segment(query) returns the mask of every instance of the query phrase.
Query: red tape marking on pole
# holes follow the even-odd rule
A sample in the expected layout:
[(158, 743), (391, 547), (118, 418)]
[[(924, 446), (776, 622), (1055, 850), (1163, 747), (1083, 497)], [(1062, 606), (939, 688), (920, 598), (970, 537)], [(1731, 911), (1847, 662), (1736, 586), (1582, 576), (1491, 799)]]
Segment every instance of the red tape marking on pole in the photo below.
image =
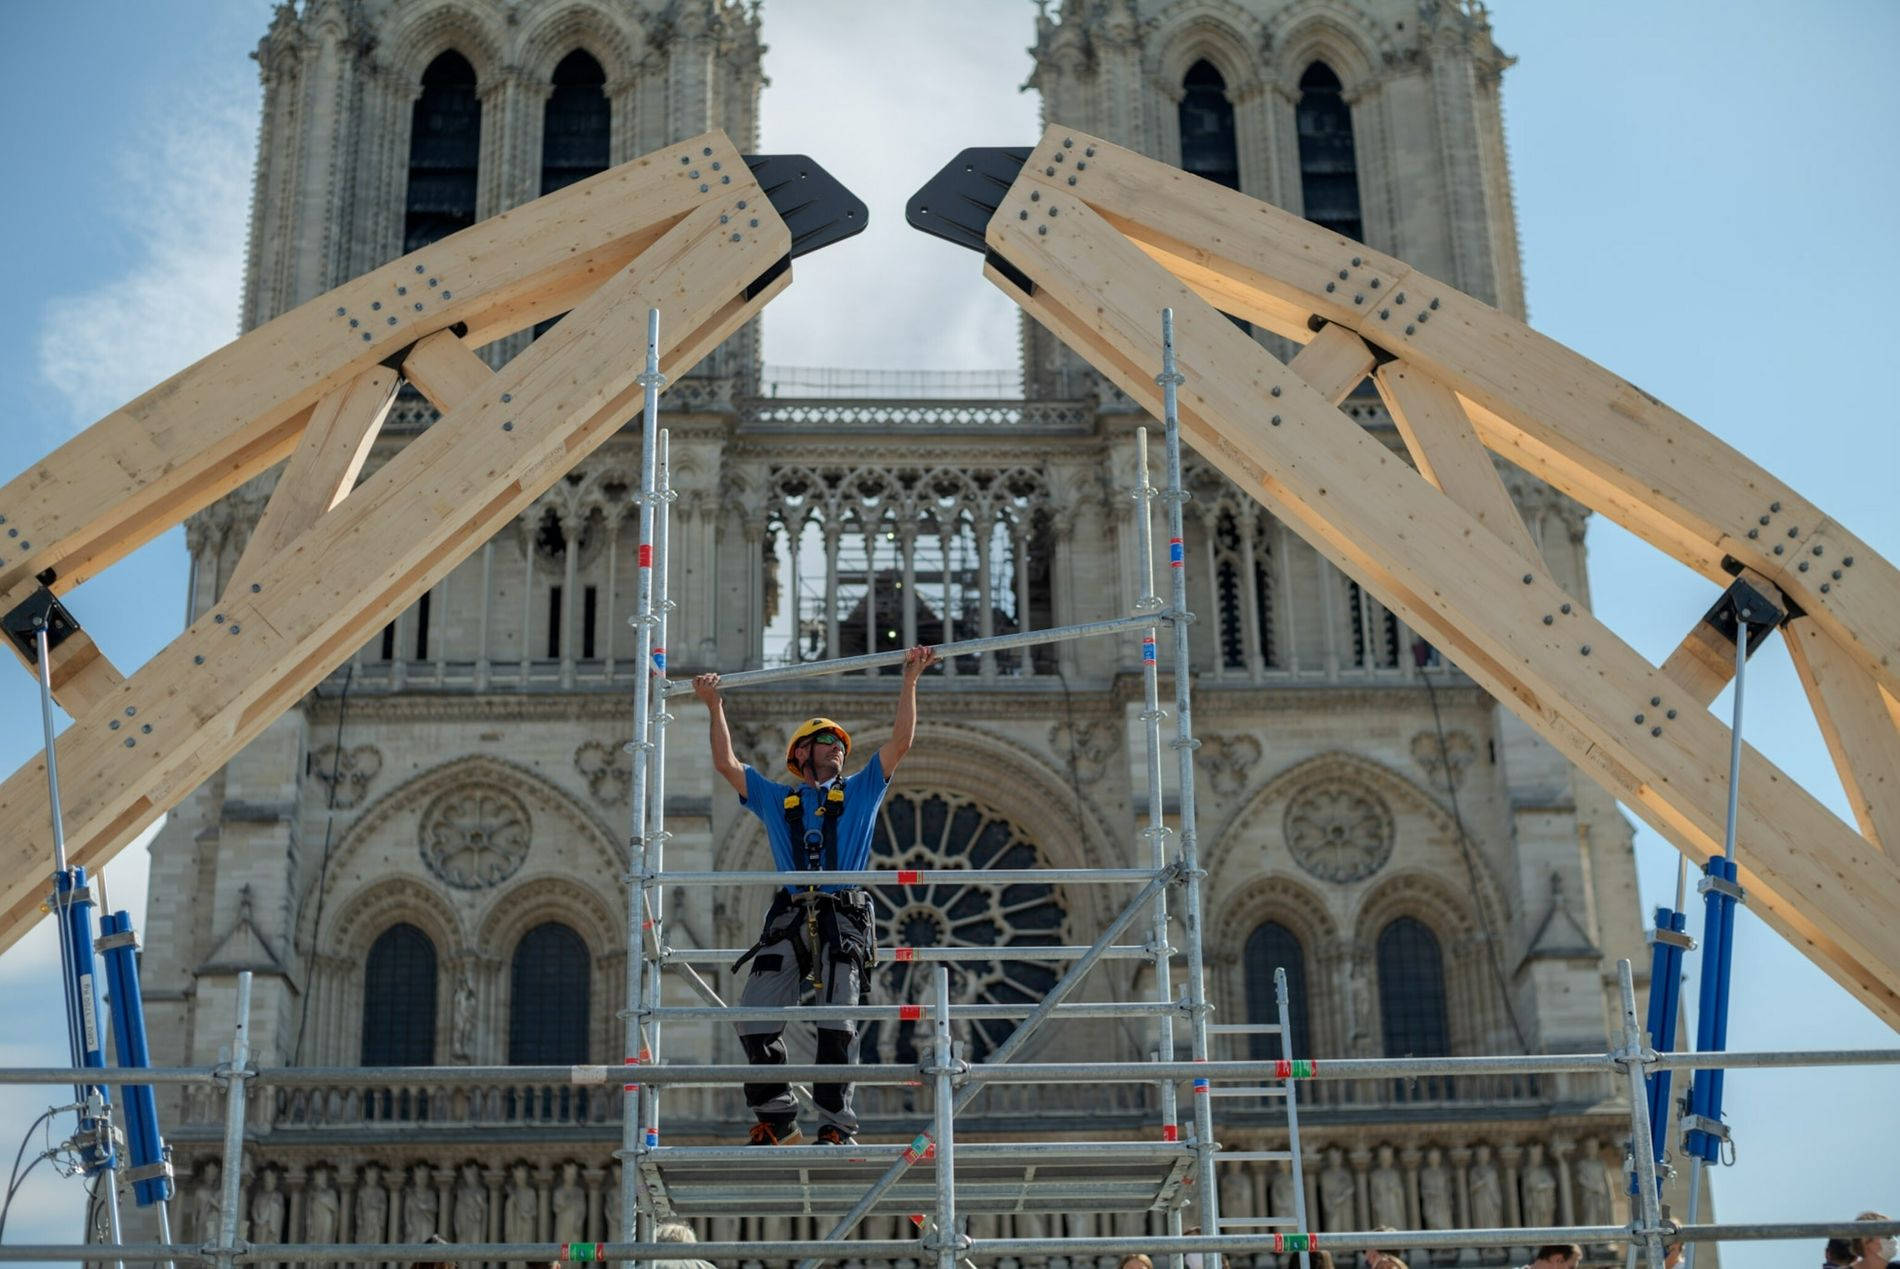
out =
[(638, 549), (638, 567), (644, 569), (650, 568), (652, 564), (652, 548), (650, 544), (642, 543)]
[(907, 946), (901, 946), (893, 949), (895, 962), (906, 962), (913, 961), (915, 957), (915, 948)]
[(921, 1005), (900, 1005), (900, 1021), (918, 1021), (922, 1019), (923, 1009)]
[(920, 870), (897, 870), (897, 883), (901, 885), (907, 885), (920, 884)]

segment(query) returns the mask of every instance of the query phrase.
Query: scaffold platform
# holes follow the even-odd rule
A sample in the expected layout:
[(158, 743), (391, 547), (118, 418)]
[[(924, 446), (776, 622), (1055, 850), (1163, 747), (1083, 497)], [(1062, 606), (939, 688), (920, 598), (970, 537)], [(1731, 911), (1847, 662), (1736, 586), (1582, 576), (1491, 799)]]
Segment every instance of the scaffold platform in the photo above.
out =
[[(1191, 1190), (1186, 1181), (1195, 1155), (1186, 1144), (1159, 1142), (980, 1143), (958, 1142), (954, 1168), (956, 1202), (960, 1214), (1118, 1213), (1180, 1210)], [(822, 1145), (657, 1147), (642, 1160), (640, 1175), (655, 1216), (668, 1219), (727, 1216), (838, 1216), (850, 1210), (909, 1145), (868, 1143), (852, 1147)], [(911, 1171), (880, 1194), (868, 1213), (906, 1215), (934, 1210), (937, 1190), (933, 1173)]]

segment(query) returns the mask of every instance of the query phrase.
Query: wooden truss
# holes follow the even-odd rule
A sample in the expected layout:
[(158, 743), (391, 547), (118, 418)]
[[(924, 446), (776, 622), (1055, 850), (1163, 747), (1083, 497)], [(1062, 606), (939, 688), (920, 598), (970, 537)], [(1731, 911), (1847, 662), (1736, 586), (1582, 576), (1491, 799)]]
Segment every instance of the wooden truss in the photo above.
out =
[[(985, 275), (1129, 395), (1159, 414), (1160, 310), (1176, 310), (1182, 431), (1204, 456), (1378, 598), (1696, 862), (1723, 851), (1730, 731), (1705, 708), (1732, 673), (1733, 650), (1699, 627), (1661, 670), (1636, 653), (1553, 580), (1499, 479), (1494, 452), (1718, 581), (1740, 574), (1794, 617), (1784, 630), (1860, 822), (1857, 833), (1752, 749), (1742, 765), (1738, 858), (1751, 907), (1888, 1022), (1900, 1026), (1900, 736), (1900, 575), (1865, 544), (1761, 468), (1641, 390), (1506, 315), (1404, 264), (1269, 205), (1059, 125), (1031, 150), (966, 150), (910, 202), (911, 224), (986, 254)], [(1371, 373), (1414, 461), (1409, 466), (1334, 407)], [(1222, 315), (1224, 311), (1305, 346), (1284, 364)]]
[[(0, 550), (0, 614), (17, 652), (34, 661), (34, 619), (51, 628), (54, 695), (75, 720), (56, 742), (69, 861), (97, 867), (198, 784), (639, 411), (648, 308), (662, 310), (662, 372), (677, 379), (790, 283), (790, 258), (862, 229), (866, 210), (818, 166), (799, 156), (742, 157), (722, 133), (711, 133), (634, 160), (393, 261), (256, 329), (105, 418), (0, 490), (0, 516), (15, 533)], [(54, 598), (192, 513), (286, 459), (274, 493), (220, 602), (130, 677), (117, 672)], [(0, 949), (10, 945), (37, 919), (53, 858), (44, 756), (0, 784)], [(357, 477), (401, 379), (421, 392), (442, 416), (358, 486)], [(473, 349), (564, 312), (568, 317), (496, 372)]]

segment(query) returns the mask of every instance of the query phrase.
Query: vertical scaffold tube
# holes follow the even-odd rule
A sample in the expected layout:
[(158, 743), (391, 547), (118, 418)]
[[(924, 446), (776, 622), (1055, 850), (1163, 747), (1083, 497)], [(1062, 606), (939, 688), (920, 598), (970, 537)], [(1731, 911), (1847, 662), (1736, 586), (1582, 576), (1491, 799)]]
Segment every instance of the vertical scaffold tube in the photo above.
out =
[[(1311, 1230), (1306, 1203), (1302, 1152), (1299, 1133), (1297, 1103), (1297, 1082), (1290, 1069), (1297, 1056), (1293, 1051), (1290, 1024), (1290, 992), (1284, 967), (1276, 967), (1274, 972), (1277, 1012), (1282, 1055), (1289, 1063), (1289, 1073), (1283, 1081), (1285, 1110), (1288, 1123), (1290, 1163), (1293, 1185), (1296, 1229), (1304, 1235)], [(1310, 1252), (1301, 1251), (1301, 1263), (1305, 1269), (1314, 1269)]]
[[(1191, 654), (1186, 630), (1193, 618), (1188, 609), (1184, 561), (1184, 491), (1178, 415), (1178, 386), (1184, 381), (1176, 367), (1172, 308), (1162, 311), (1163, 367), (1156, 380), (1163, 390), (1168, 512), (1170, 537), (1168, 552), (1170, 574), (1175, 700), (1175, 747), (1178, 759), (1180, 843), (1186, 890), (1183, 951), (1187, 969), (1192, 1060), (1207, 1062), (1208, 1050), (1202, 920), (1202, 874), (1198, 860), (1193, 752), (1199, 742), (1193, 738), (1191, 718)], [(1209, 1234), (1219, 1233), (1218, 1197), (1208, 1081), (1196, 1080), (1193, 1100), (1196, 1162), (1203, 1230)], [(1220, 1254), (1211, 1252), (1203, 1260), (1206, 1269), (1220, 1269)]]
[[(1158, 697), (1157, 625), (1142, 632), (1141, 652), (1144, 700), (1142, 715), (1148, 795), (1148, 827), (1141, 832), (1148, 845), (1148, 861), (1156, 870), (1166, 866), (1169, 832), (1165, 823), (1160, 731), (1162, 713)], [(1137, 503), (1137, 546), (1142, 591), (1136, 602), (1137, 611), (1153, 612), (1165, 606), (1153, 587), (1152, 506), (1155, 492), (1151, 481), (1147, 427), (1136, 429)], [(1164, 891), (1154, 903), (1149, 937), (1156, 999), (1167, 1002), (1173, 998), (1167, 905)], [(1179, 1120), (1175, 1081), (1161, 1080), (1157, 1088), (1164, 1140), (1178, 1140)], [(1173, 1018), (1165, 1014), (1156, 1018), (1155, 1041), (1159, 1060), (1174, 1060)], [(1179, 1223), (1179, 1208), (1169, 1211), (1171, 1225)], [(1169, 1258), (1179, 1269), (1179, 1253)]]
[(1642, 1229), (1641, 1240), (1648, 1269), (1663, 1269), (1660, 1196), (1655, 1162), (1641, 1146), (1650, 1136), (1643, 1056), (1643, 1034), (1637, 1021), (1633, 975), (1629, 961), (1623, 958), (1618, 964), (1623, 1041), (1622, 1046), (1631, 1110), (1631, 1141), (1639, 1192), (1632, 1206), (1632, 1225)]
[(955, 1111), (954, 1062), (951, 1034), (948, 966), (937, 965), (933, 977), (934, 1001), (933, 1015), (935, 1080), (934, 1091), (936, 1234), (938, 1245), (935, 1258), (937, 1269), (957, 1269), (958, 1222), (956, 1217), (954, 1175), (954, 1115)]
[[(670, 437), (667, 429), (658, 429), (655, 473), (651, 594), (653, 642), (648, 669), (649, 683), (655, 688), (665, 675), (668, 618), (668, 552), (670, 525)], [(658, 875), (664, 868), (665, 845), (670, 837), (665, 828), (665, 763), (667, 728), (672, 719), (663, 693), (654, 689), (647, 692), (650, 717), (645, 872)], [(646, 977), (648, 1007), (656, 1008), (662, 1003), (663, 977), (658, 958), (665, 939), (663, 890), (657, 879), (647, 890), (643, 920), (651, 924), (651, 939), (641, 930), (630, 931), (644, 957), (653, 956)], [(642, 1084), (643, 1148), (650, 1150), (658, 1146), (660, 1127), (659, 1087)], [(655, 1018), (648, 1026), (650, 1061), (657, 1063), (664, 1058), (664, 1026)]]
[[(1742, 748), (1744, 696), (1750, 622), (1749, 610), (1738, 606), (1736, 613), (1735, 662), (1728, 791), (1723, 857), (1708, 859), (1704, 869), (1705, 908), (1698, 996), (1697, 1051), (1718, 1052), (1726, 1049), (1734, 912), (1740, 890), (1735, 858)], [(1720, 1159), (1721, 1137), (1693, 1128), (1686, 1134), (1685, 1149), (1692, 1158), (1689, 1203), (1690, 1224), (1698, 1221), (1703, 1167)], [(1688, 1113), (1708, 1123), (1721, 1122), (1724, 1071), (1718, 1068), (1696, 1070), (1691, 1079)], [(1685, 1248), (1685, 1269), (1694, 1269), (1695, 1246)]]
[[(645, 1024), (648, 964), (646, 938), (647, 805), (649, 792), (651, 665), (654, 642), (652, 574), (656, 468), (658, 394), (665, 380), (659, 370), (659, 309), (649, 309), (645, 369), (637, 379), (644, 389), (639, 510), (639, 535), (634, 612), (629, 621), (636, 627), (636, 662), (642, 669), (636, 674), (631, 764), (628, 906), (629, 948), (624, 1036), (626, 1064), (637, 1066), (651, 1059)], [(623, 1113), (621, 1199), (623, 1219), (631, 1218), (639, 1241), (651, 1240), (652, 1213), (638, 1201), (639, 1179), (645, 1151), (642, 1113), (646, 1106), (639, 1083), (623, 1086)]]
[(217, 1269), (230, 1269), (234, 1266), (239, 1225), (243, 1163), (243, 1140), (245, 1121), (247, 1069), (249, 1065), (249, 1017), (252, 989), (252, 971), (239, 972), (236, 988), (235, 1015), (228, 1077), (221, 1185), (221, 1220), (216, 1257)]

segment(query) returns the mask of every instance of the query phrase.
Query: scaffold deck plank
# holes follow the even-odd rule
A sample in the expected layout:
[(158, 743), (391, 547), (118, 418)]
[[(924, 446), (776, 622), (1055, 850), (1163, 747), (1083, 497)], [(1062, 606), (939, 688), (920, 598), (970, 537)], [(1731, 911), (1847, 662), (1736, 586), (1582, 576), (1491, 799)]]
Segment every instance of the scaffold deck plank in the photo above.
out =
[[(740, 1215), (838, 1215), (858, 1201), (904, 1147), (896, 1144), (849, 1147), (806, 1145), (783, 1147), (657, 1147), (643, 1158), (640, 1173), (656, 1215), (681, 1218)], [(959, 1143), (954, 1166), (959, 1213), (1131, 1212), (1174, 1209), (1186, 1201), (1182, 1182), (1193, 1156), (1185, 1146), (1162, 1143), (1065, 1143), (1053, 1149), (1047, 1144)], [(877, 1199), (873, 1213), (900, 1214), (933, 1210), (936, 1202), (933, 1162), (925, 1159)]]

